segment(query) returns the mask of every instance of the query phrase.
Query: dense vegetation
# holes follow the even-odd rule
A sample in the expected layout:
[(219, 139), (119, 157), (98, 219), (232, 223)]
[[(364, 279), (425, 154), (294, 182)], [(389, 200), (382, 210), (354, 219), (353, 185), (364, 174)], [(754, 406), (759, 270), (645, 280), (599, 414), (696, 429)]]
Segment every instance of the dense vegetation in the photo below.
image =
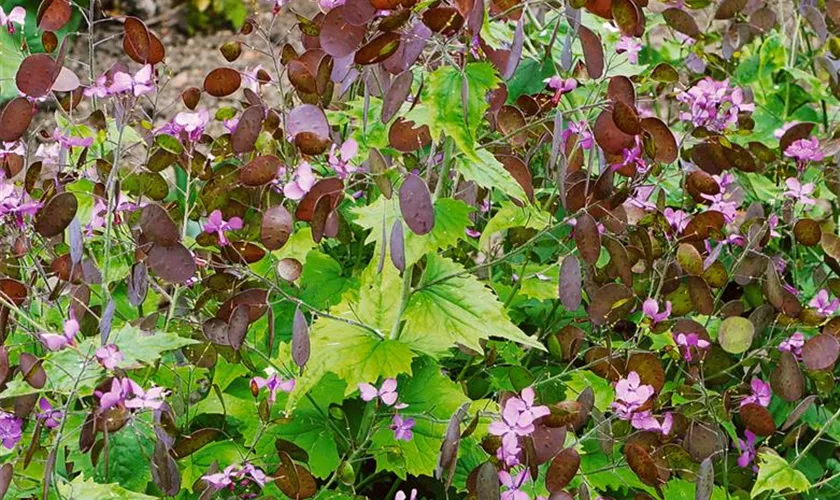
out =
[[(0, 125), (0, 498), (351, 498), (602, 499), (840, 498), (840, 390), (835, 386), (840, 334), (840, 179), (837, 113), (840, 109), (840, 1), (680, 0), (663, 4), (639, 0), (321, 0), (314, 18), (295, 14), (285, 0), (235, 3), (242, 29), (214, 54), (218, 65), (173, 103), (159, 98), (174, 78), (163, 39), (138, 17), (106, 15), (97, 3), (44, 0), (36, 7), (0, 10), (0, 94), (5, 100)], [(121, 61), (103, 68), (98, 50), (120, 46)], [(261, 64), (243, 69), (238, 62), (243, 53), (258, 54)], [(191, 2), (200, 13), (232, 2)]]

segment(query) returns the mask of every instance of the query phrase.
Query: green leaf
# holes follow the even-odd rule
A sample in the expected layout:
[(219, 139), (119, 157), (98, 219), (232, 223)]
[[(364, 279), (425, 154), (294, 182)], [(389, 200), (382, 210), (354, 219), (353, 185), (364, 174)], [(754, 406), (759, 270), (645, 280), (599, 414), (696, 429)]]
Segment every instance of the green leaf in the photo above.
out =
[(591, 387), (595, 394), (595, 407), (602, 411), (606, 411), (615, 398), (615, 393), (613, 388), (608, 381), (600, 377), (588, 370), (580, 370), (573, 372), (570, 376), (570, 380), (566, 381), (566, 385), (568, 389), (566, 392), (566, 399), (576, 399), (581, 392), (587, 387)]
[(374, 435), (371, 452), (377, 460), (377, 470), (391, 470), (404, 479), (407, 473), (413, 475), (432, 475), (436, 465), (439, 451), (450, 417), (468, 399), (457, 384), (441, 373), (441, 368), (429, 358), (418, 358), (413, 365), (413, 377), (400, 377), (398, 389), (400, 401), (409, 406), (400, 412), (404, 418), (415, 418), (416, 424), (413, 428), (413, 438), (409, 441), (395, 440), (393, 431), (385, 426)]
[(22, 55), (11, 35), (10, 36), (5, 28), (0, 31), (0, 82), (3, 82), (0, 86), (0, 103), (14, 98), (18, 95), (15, 79), (18, 67), (23, 59)]
[(83, 472), (70, 483), (60, 481), (57, 485), (59, 491), (63, 497), (77, 499), (94, 499), (137, 500), (154, 499), (155, 497), (131, 491), (122, 487), (118, 483), (99, 484), (90, 479), (85, 479)]
[(514, 198), (525, 200), (526, 196), (521, 186), (494, 156), (487, 149), (476, 150), (474, 155), (458, 157), (456, 163), (457, 170), (467, 180), (473, 181), (480, 186), (489, 189), (495, 188)]
[(278, 425), (272, 425), (264, 438), (260, 440), (257, 449), (261, 455), (275, 454), (274, 442), (279, 438), (291, 441), (308, 452), (310, 460), (308, 465), (315, 476), (322, 478), (329, 476), (336, 469), (340, 462), (337, 446), (328, 421), (330, 417), (325, 413), (331, 405), (341, 403), (347, 385), (332, 374), (327, 374), (310, 392), (311, 399), (302, 399), (291, 419)]
[(343, 321), (322, 316), (318, 317), (312, 325), (310, 333), (311, 357), (288, 400), (287, 408), (294, 408), (298, 401), (329, 372), (336, 374), (347, 383), (347, 394), (356, 391), (359, 383), (374, 383), (381, 377), (387, 378), (411, 372), (411, 362), (415, 355), (406, 343), (388, 338), (399, 313), (399, 303), (402, 293), (402, 281), (396, 269), (387, 258), (382, 273), (377, 273), (377, 260), (373, 261), (363, 273), (358, 296), (347, 294), (342, 302), (330, 311), (332, 315), (369, 326), (376, 331)]
[(333, 258), (319, 251), (312, 251), (307, 254), (301, 277), (301, 292), (300, 299), (311, 306), (320, 309), (326, 308), (339, 302), (349, 283), (347, 279), (341, 275), (342, 271), (341, 265)]
[(133, 491), (145, 491), (147, 483), (151, 481), (150, 460), (138, 458), (151, 456), (154, 450), (154, 442), (146, 433), (146, 429), (150, 430), (151, 422), (150, 413), (148, 417), (142, 418), (144, 425), (139, 425), (132, 431), (114, 433), (108, 436), (108, 446), (109, 458), (107, 462), (108, 470), (105, 470), (106, 460), (99, 460), (94, 477), (98, 481), (114, 481), (123, 487)]
[[(434, 201), (435, 224), (431, 232), (421, 236), (405, 230), (405, 244), (406, 264), (410, 265), (416, 262), (427, 253), (457, 245), (460, 239), (466, 239), (465, 230), (471, 223), (468, 215), (474, 209), (461, 201), (449, 198), (441, 198)], [(401, 220), (401, 215), (397, 197), (389, 200), (382, 196), (370, 205), (356, 207), (351, 211), (358, 217), (354, 222), (358, 225), (371, 231), (364, 243), (375, 243), (374, 255), (378, 257), (380, 253), (379, 246), (382, 240), (384, 223), (386, 241), (390, 241), (390, 232), (395, 220)]]
[(529, 337), (509, 320), (501, 304), (493, 293), (460, 265), (445, 257), (430, 254), (421, 284), (426, 284), (412, 294), (403, 317), (406, 322), (400, 339), (416, 350), (438, 358), (458, 343), (476, 351), (483, 351), (479, 341), (493, 336), (512, 340), (542, 350), (546, 350), (536, 339)]
[(200, 343), (195, 340), (178, 336), (174, 331), (159, 331), (150, 336), (136, 327), (126, 323), (123, 327), (111, 333), (109, 342), (117, 345), (125, 359), (118, 365), (123, 368), (133, 367), (143, 363), (150, 364), (160, 359), (165, 352), (178, 349), (185, 346)]
[(751, 498), (755, 498), (767, 491), (778, 493), (791, 490), (794, 492), (804, 492), (809, 490), (810, 484), (808, 480), (802, 472), (792, 469), (786, 460), (773, 452), (769, 451), (759, 453), (759, 469), (758, 476), (751, 491)]
[(502, 201), (500, 208), (487, 224), (479, 240), (479, 247), (483, 250), (489, 249), (490, 241), (493, 234), (510, 228), (521, 227), (536, 229), (543, 229), (551, 223), (551, 216), (547, 213), (532, 205), (527, 205), (523, 207), (519, 207), (508, 201)]
[(287, 258), (292, 258), (302, 263), (306, 261), (307, 256), (311, 250), (317, 247), (312, 237), (311, 227), (301, 228), (290, 236), (285, 245), (280, 249), (271, 253), (278, 261)]

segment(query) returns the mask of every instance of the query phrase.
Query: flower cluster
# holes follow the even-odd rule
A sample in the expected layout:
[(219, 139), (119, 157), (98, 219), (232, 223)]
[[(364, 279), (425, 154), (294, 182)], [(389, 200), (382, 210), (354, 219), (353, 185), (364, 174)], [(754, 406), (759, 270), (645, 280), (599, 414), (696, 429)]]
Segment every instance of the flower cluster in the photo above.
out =
[(832, 316), (840, 307), (840, 299), (835, 298), (831, 301), (827, 290), (821, 289), (809, 303), (809, 306), (815, 309), (819, 316), (826, 317)]
[(8, 216), (14, 219), (18, 227), (23, 227), (23, 216), (32, 216), (41, 208), (42, 203), (29, 200), (29, 196), (21, 189), (15, 186), (12, 182), (5, 179), (2, 168), (0, 171), (0, 218)]
[(689, 111), (682, 112), (680, 116), (682, 120), (691, 122), (695, 127), (703, 127), (714, 132), (721, 132), (737, 122), (739, 112), (754, 111), (754, 104), (745, 102), (743, 91), (739, 88), (730, 87), (729, 80), (717, 81), (709, 77), (706, 77), (687, 90), (678, 92), (676, 97), (678, 101), (685, 104), (689, 107)]
[(227, 467), (222, 471), (217, 473), (205, 475), (201, 477), (209, 486), (217, 490), (226, 489), (232, 491), (237, 488), (247, 488), (253, 484), (257, 485), (261, 488), (265, 485), (267, 478), (266, 474), (260, 469), (247, 462), (245, 462), (241, 467), (237, 465), (231, 465)]
[(9, 449), (13, 449), (20, 440), (22, 435), (22, 427), (23, 421), (12, 414), (0, 410), (0, 441), (5, 448)]
[(634, 428), (642, 430), (657, 431), (665, 435), (669, 434), (673, 423), (673, 418), (670, 412), (666, 413), (661, 423), (654, 418), (649, 410), (642, 410), (655, 394), (652, 385), (642, 384), (638, 372), (632, 371), (626, 377), (619, 380), (615, 385), (616, 399), (610, 406), (620, 420), (630, 421)]
[(178, 137), (184, 137), (190, 142), (195, 142), (199, 140), (203, 134), (210, 120), (210, 116), (207, 110), (201, 109), (196, 112), (181, 112), (176, 115), (172, 121), (159, 128), (157, 134), (166, 134)]
[(492, 422), (489, 427), (489, 432), (493, 435), (502, 437), (502, 442), (496, 456), (509, 467), (520, 465), (520, 455), (522, 450), (519, 444), (519, 437), (530, 436), (535, 430), (534, 422), (538, 419), (550, 414), (550, 409), (544, 405), (535, 405), (535, 391), (530, 387), (522, 390), (519, 398), (514, 396), (507, 399), (504, 404), (501, 415), (501, 420)]
[(802, 349), (805, 343), (804, 335), (800, 332), (796, 332), (779, 344), (778, 350), (782, 352), (789, 352), (797, 359), (801, 359)]
[(793, 142), (784, 150), (784, 156), (795, 159), (800, 170), (804, 169), (808, 162), (812, 161), (817, 162), (822, 161), (826, 155), (822, 152), (819, 141), (815, 136), (808, 139), (799, 139)]
[(91, 97), (104, 98), (121, 95), (132, 95), (136, 97), (148, 94), (154, 90), (153, 69), (151, 65), (147, 64), (133, 75), (117, 70), (110, 74), (106, 73), (98, 77), (93, 85), (84, 90), (84, 96)]

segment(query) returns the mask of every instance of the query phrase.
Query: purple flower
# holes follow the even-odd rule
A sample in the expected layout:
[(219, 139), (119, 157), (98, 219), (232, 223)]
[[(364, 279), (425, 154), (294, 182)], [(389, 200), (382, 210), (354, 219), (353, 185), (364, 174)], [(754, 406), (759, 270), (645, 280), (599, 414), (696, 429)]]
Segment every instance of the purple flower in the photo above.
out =
[(559, 76), (553, 76), (542, 81), (549, 87), (556, 92), (551, 100), (554, 104), (558, 103), (563, 94), (573, 91), (578, 86), (577, 81), (573, 78), (564, 79)]
[(504, 462), (506, 466), (511, 467), (518, 465), (520, 462), (521, 449), (518, 445), (518, 438), (516, 434), (510, 433), (502, 435), (502, 445), (498, 448), (496, 456), (499, 460)]
[(632, 370), (625, 378), (620, 379), (615, 385), (616, 399), (612, 404), (612, 408), (620, 419), (625, 420), (631, 420), (634, 412), (648, 401), (653, 396), (654, 392), (652, 385), (642, 385), (638, 373)]
[(41, 397), (38, 404), (39, 409), (36, 413), (36, 418), (43, 421), (45, 426), (49, 429), (53, 429), (59, 426), (60, 423), (64, 416), (63, 411), (54, 408), (50, 402), (45, 398)]
[(222, 489), (233, 486), (234, 481), (235, 465), (230, 465), (221, 472), (202, 476), (202, 479), (211, 487), (215, 489)]
[(9, 449), (13, 449), (20, 440), (22, 435), (22, 420), (9, 413), (0, 410), (0, 440), (5, 448)]
[[(636, 170), (642, 173), (646, 172), (648, 167), (642, 156), (642, 145), (640, 136), (636, 136), (635, 145), (631, 148), (624, 148), (622, 152), (622, 161), (611, 165), (612, 170), (618, 170), (628, 166), (634, 166)], [(642, 206), (636, 205), (645, 210), (651, 210), (655, 209), (655, 205), (645, 201)], [(636, 190), (651, 188), (649, 194), (653, 192), (653, 186), (643, 186)], [(637, 205), (632, 200), (631, 204)]]
[(583, 150), (591, 149), (594, 144), (594, 138), (586, 121), (582, 120), (583, 121), (574, 121), (570, 122), (568, 127), (562, 132), (561, 137), (564, 146), (573, 134), (577, 136), (578, 144)]
[(827, 290), (821, 289), (809, 303), (809, 306), (815, 308), (817, 313), (821, 316), (826, 317), (833, 315), (840, 307), (840, 301), (836, 298), (833, 300), (829, 300), (829, 295)]
[(633, 37), (622, 36), (616, 44), (615, 49), (617, 54), (625, 53), (629, 62), (632, 64), (638, 64), (638, 55), (642, 48), (641, 42)]
[(232, 490), (237, 483), (247, 485), (251, 480), (262, 488), (267, 480), (266, 474), (260, 469), (255, 467), (251, 464), (246, 462), (241, 468), (236, 465), (230, 465), (220, 472), (212, 474), (205, 475), (201, 477), (210, 487), (219, 490), (227, 488)]
[(542, 417), (550, 414), (549, 408), (543, 405), (535, 406), (534, 404), (535, 394), (533, 388), (529, 387), (522, 390), (521, 394), (521, 398), (513, 397), (509, 398), (505, 403), (505, 409), (509, 408), (518, 413), (516, 421), (517, 426), (523, 428), (533, 427), (532, 425), (534, 421)]
[(228, 221), (224, 221), (221, 210), (215, 209), (210, 215), (204, 226), (204, 231), (207, 233), (216, 233), (218, 237), (219, 243), (222, 247), (228, 245), (229, 243), (224, 233), (231, 230), (240, 230), (243, 226), (243, 222), (241, 218), (237, 217), (233, 217)]
[(741, 401), (740, 406), (745, 406), (746, 404), (755, 403), (765, 407), (769, 406), (772, 394), (771, 388), (769, 384), (755, 377), (751, 382), (751, 394)]
[(62, 350), (69, 345), (74, 345), (76, 336), (80, 330), (78, 321), (74, 318), (70, 318), (64, 322), (63, 334), (41, 334), (40, 337), (41, 340), (49, 350), (54, 351)]
[(706, 65), (705, 61), (692, 51), (685, 59), (685, 65), (688, 69), (697, 74), (701, 74), (705, 72), (707, 66)]
[(273, 404), (276, 399), (276, 393), (279, 391), (290, 393), (294, 389), (296, 382), (294, 378), (286, 380), (280, 377), (276, 373), (272, 373), (268, 379), (257, 377), (252, 378), (251, 383), (252, 392), (256, 396), (261, 388), (267, 388), (269, 392), (268, 402)]
[(402, 491), (398, 491), (395, 496), (393, 500), (406, 500), (408, 497), (408, 500), (416, 500), (417, 495), (417, 491), (416, 489), (412, 489), (409, 497)]
[(133, 395), (134, 397), (129, 399), (125, 399), (124, 403), (126, 408), (133, 409), (140, 409), (145, 408), (158, 410), (163, 404), (163, 398), (169, 393), (162, 387), (154, 387), (145, 392), (139, 385), (129, 378), (124, 378), (122, 381), (124, 393)]
[(95, 351), (95, 355), (100, 364), (106, 369), (111, 370), (124, 360), (124, 355), (120, 352), (118, 347), (114, 344), (108, 344), (99, 348)]
[(42, 205), (40, 202), (26, 201), (30, 198), (22, 189), (18, 189), (15, 185), (3, 178), (2, 172), (0, 169), (0, 217), (11, 216), (15, 219), (19, 227), (23, 227), (23, 217), (35, 215)]
[(392, 406), (396, 402), (398, 397), (397, 388), (397, 380), (393, 378), (389, 378), (384, 380), (379, 390), (369, 383), (359, 383), (359, 388), (362, 400), (367, 401), (371, 401), (377, 398), (377, 397), (381, 399), (382, 403), (388, 406)]
[(530, 500), (529, 494), (521, 490), (522, 487), (530, 477), (530, 473), (527, 467), (523, 469), (514, 477), (507, 471), (499, 471), (498, 474), (500, 482), (508, 489), (501, 494), (501, 500)]
[(809, 139), (799, 139), (790, 144), (784, 152), (784, 155), (797, 160), (799, 166), (802, 168), (810, 161), (818, 162), (824, 159), (825, 155), (821, 150), (819, 140), (814, 136)]
[(26, 12), (24, 8), (20, 6), (17, 6), (12, 9), (7, 16), (2, 7), (0, 7), (0, 25), (6, 25), (7, 29), (10, 34), (14, 34), (16, 30), (14, 24), (18, 24), (22, 26), (25, 24), (25, 20)]
[(92, 86), (85, 89), (84, 95), (88, 97), (95, 96), (99, 98), (103, 98), (115, 95), (132, 93), (136, 98), (154, 91), (153, 69), (151, 65), (147, 64), (133, 75), (121, 71), (117, 71), (112, 75), (104, 74), (98, 77)]
[(294, 171), (292, 180), (284, 186), (283, 191), (286, 197), (293, 200), (300, 200), (310, 191), (316, 180), (312, 172), (311, 164), (303, 160)]
[(112, 381), (110, 390), (106, 392), (96, 391), (94, 393), (99, 399), (100, 407), (100, 411), (104, 411), (112, 407), (120, 405), (124, 402), (126, 395), (122, 383), (115, 377)]
[(157, 133), (162, 133), (176, 136), (180, 136), (183, 132), (189, 141), (195, 142), (199, 140), (210, 120), (209, 114), (206, 109), (202, 109), (197, 112), (181, 112), (176, 115), (173, 121), (158, 129)]
[(666, 301), (664, 310), (660, 313), (658, 302), (652, 298), (647, 298), (643, 304), (643, 311), (644, 315), (650, 318), (652, 326), (660, 322), (665, 320), (670, 317), (672, 306), (670, 301)]
[(805, 340), (804, 335), (800, 332), (796, 332), (786, 339), (778, 346), (778, 350), (784, 352), (789, 352), (797, 359), (801, 358), (802, 352), (802, 347), (804, 346)]
[(745, 103), (742, 89), (729, 87), (729, 80), (719, 81), (706, 77), (698, 82), (686, 91), (682, 91), (677, 94), (677, 100), (682, 103), (688, 105), (690, 111), (682, 112), (680, 116), (682, 120), (691, 122), (695, 127), (704, 127), (713, 132), (722, 132), (728, 127), (736, 123), (740, 112), (754, 110), (754, 104)]
[(675, 337), (675, 341), (679, 348), (686, 362), (690, 362), (693, 360), (692, 349), (699, 353), (700, 349), (704, 350), (710, 347), (710, 343), (706, 340), (702, 339), (695, 333), (683, 334), (685, 333), (680, 333)]
[(670, 412), (666, 413), (661, 423), (653, 417), (649, 411), (643, 411), (641, 412), (637, 412), (632, 415), (631, 424), (635, 429), (659, 432), (664, 435), (668, 435), (673, 425), (673, 417)]
[(656, 187), (651, 185), (649, 186), (641, 186), (637, 187), (633, 195), (628, 198), (626, 202), (630, 205), (646, 211), (656, 211), (656, 204), (650, 201), (649, 200)]
[(799, 180), (796, 178), (791, 177), (786, 179), (785, 183), (788, 188), (784, 195), (792, 198), (796, 201), (804, 205), (815, 205), (816, 200), (809, 196), (815, 191), (815, 186), (813, 183), (801, 184)]
[(53, 131), (52, 137), (61, 145), (59, 146), (69, 149), (73, 147), (88, 147), (92, 145), (94, 141), (92, 137), (75, 137), (71, 135), (64, 135), (58, 128)]
[(392, 420), (392, 423), (390, 427), (394, 432), (394, 436), (396, 440), (410, 441), (413, 437), (412, 429), (415, 425), (415, 420), (412, 418), (403, 418), (400, 414), (395, 414)]
[(663, 212), (664, 216), (669, 224), (675, 232), (680, 233), (686, 228), (691, 218), (689, 214), (679, 209), (675, 210), (669, 207), (666, 207)]
[(473, 238), (478, 238), (481, 236), (481, 232), (473, 228), (465, 228), (465, 233), (468, 237)]
[(755, 447), (756, 435), (748, 430), (745, 433), (746, 441), (740, 439), (738, 440), (741, 453), (737, 461), (739, 467), (744, 468), (748, 467), (749, 465), (754, 459), (756, 455)]
[(333, 144), (330, 151), (328, 161), (329, 165), (335, 170), (338, 175), (342, 179), (358, 170), (358, 168), (349, 163), (357, 154), (358, 150), (358, 144), (354, 139), (350, 138), (345, 141), (339, 149)]

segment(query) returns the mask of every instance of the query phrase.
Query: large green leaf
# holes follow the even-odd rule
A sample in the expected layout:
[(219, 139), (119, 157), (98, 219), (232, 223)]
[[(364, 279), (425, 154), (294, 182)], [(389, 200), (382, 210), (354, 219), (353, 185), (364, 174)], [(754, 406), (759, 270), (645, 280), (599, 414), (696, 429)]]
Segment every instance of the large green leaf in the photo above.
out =
[(526, 196), (522, 187), (493, 155), (485, 149), (475, 151), (474, 155), (459, 157), (456, 162), (456, 167), (466, 180), (472, 181), (482, 187), (489, 189), (496, 188), (516, 199), (525, 200)]
[(377, 470), (391, 470), (404, 479), (407, 473), (413, 475), (432, 475), (436, 465), (439, 451), (450, 417), (468, 399), (457, 384), (441, 373), (440, 367), (433, 361), (427, 358), (418, 358), (413, 365), (413, 376), (400, 378), (398, 388), (399, 400), (409, 406), (400, 412), (404, 418), (415, 418), (416, 424), (413, 428), (413, 438), (409, 441), (395, 440), (393, 431), (389, 428), (383, 428), (374, 435), (372, 452), (377, 462)]
[[(449, 198), (441, 198), (434, 201), (435, 224), (431, 232), (424, 235), (417, 235), (410, 231), (404, 231), (405, 237), (405, 252), (407, 265), (413, 264), (427, 253), (457, 245), (458, 241), (465, 238), (465, 230), (470, 223), (469, 216), (472, 208), (461, 201)], [(389, 200), (384, 197), (380, 197), (370, 205), (357, 207), (352, 211), (357, 217), (355, 223), (362, 227), (371, 231), (365, 242), (376, 244), (375, 257), (380, 254), (379, 246), (382, 240), (384, 223), (386, 241), (390, 241), (390, 232), (395, 220), (400, 220), (401, 216), (397, 197)]]
[(512, 340), (544, 351), (543, 346), (535, 339), (528, 336), (512, 323), (507, 316), (502, 305), (493, 293), (460, 265), (445, 257), (430, 254), (422, 282), (427, 284), (412, 294), (403, 317), (405, 324), (400, 340), (410, 345), (415, 350), (436, 357), (443, 355), (458, 343), (476, 351), (482, 351), (479, 341), (493, 336)]
[(134, 326), (127, 324), (110, 334), (109, 342), (117, 345), (125, 358), (119, 365), (124, 368), (134, 366), (141, 363), (151, 364), (160, 359), (163, 353), (200, 342), (195, 340), (183, 337), (172, 331), (160, 331), (150, 335)]
[(764, 492), (769, 491), (777, 493), (788, 492), (806, 492), (810, 487), (810, 483), (803, 473), (790, 467), (787, 461), (772, 451), (759, 453), (759, 472), (750, 494), (752, 498), (756, 498)]
[(532, 205), (527, 205), (523, 207), (519, 207), (512, 203), (505, 201), (487, 224), (479, 241), (480, 248), (484, 250), (488, 249), (492, 235), (502, 230), (518, 227), (523, 227), (535, 229), (543, 229), (551, 223), (551, 216), (547, 213)]
[(23, 58), (23, 56), (17, 47), (11, 35), (10, 36), (4, 26), (0, 31), (0, 83), (0, 102), (4, 102), (14, 98), (19, 94), (15, 83), (15, 77), (18, 68)]
[(406, 343), (388, 338), (397, 319), (402, 292), (402, 281), (396, 269), (387, 258), (382, 273), (377, 272), (377, 260), (373, 261), (363, 273), (358, 295), (347, 293), (341, 303), (331, 310), (331, 314), (358, 323), (366, 325), (375, 331), (343, 321), (321, 316), (315, 320), (310, 333), (311, 357), (288, 400), (287, 407), (292, 409), (304, 394), (329, 372), (336, 374), (347, 383), (347, 393), (355, 391), (359, 383), (374, 383), (381, 377), (393, 377), (402, 373), (409, 373), (414, 354)]
[(124, 488), (117, 483), (101, 484), (97, 483), (90, 479), (85, 479), (84, 474), (80, 474), (70, 482), (59, 482), (57, 487), (63, 498), (80, 499), (102, 499), (137, 500), (154, 499), (155, 497), (131, 491)]

